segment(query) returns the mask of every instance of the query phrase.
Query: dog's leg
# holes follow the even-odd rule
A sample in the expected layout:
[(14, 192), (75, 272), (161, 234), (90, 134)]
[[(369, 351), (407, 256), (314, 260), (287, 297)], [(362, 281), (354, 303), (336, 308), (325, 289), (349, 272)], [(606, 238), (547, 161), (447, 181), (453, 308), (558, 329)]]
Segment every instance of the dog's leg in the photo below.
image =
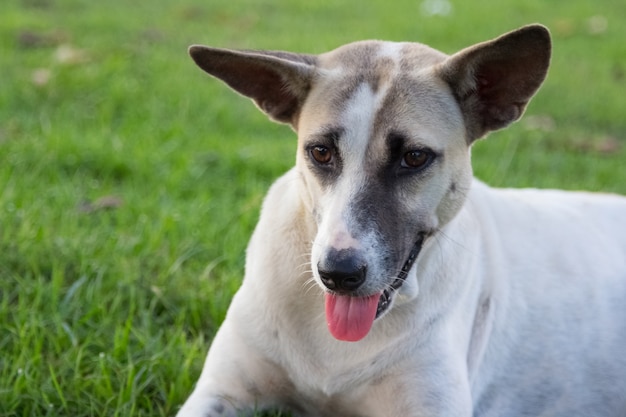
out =
[(213, 342), (205, 363), (202, 373), (193, 392), (179, 412), (176, 417), (234, 417), (252, 415), (256, 409), (262, 409), (270, 406), (276, 390), (280, 388), (282, 371), (267, 360), (263, 358), (246, 343), (238, 333), (234, 331), (235, 326), (227, 319), (218, 332)]

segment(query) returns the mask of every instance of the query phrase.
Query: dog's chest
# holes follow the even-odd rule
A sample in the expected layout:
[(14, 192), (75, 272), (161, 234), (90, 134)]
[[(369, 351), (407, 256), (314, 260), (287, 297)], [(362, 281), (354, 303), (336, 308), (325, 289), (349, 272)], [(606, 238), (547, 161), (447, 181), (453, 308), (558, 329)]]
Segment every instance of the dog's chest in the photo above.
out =
[(307, 346), (297, 346), (291, 345), (286, 356), (294, 359), (283, 365), (291, 383), (290, 391), (284, 393), (284, 405), (302, 416), (344, 416), (367, 417), (363, 403), (387, 383), (387, 375), (394, 358), (386, 353), (373, 354), (355, 344), (344, 344), (339, 349), (307, 344)]

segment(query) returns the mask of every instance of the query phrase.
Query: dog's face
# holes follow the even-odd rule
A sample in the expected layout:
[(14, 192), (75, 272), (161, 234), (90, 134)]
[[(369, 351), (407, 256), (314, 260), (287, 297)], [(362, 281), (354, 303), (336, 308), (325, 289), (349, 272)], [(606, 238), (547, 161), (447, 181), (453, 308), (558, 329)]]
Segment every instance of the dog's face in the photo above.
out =
[[(430, 236), (453, 217), (461, 207), (471, 179), (471, 169), (462, 113), (450, 89), (433, 71), (433, 65), (444, 60), (444, 55), (417, 44), (397, 44), (377, 42), (362, 42), (344, 47), (319, 57), (320, 74), (302, 109), (298, 123), (299, 142), (297, 164), (303, 182), (302, 195), (319, 228), (313, 244), (311, 260), (315, 278), (332, 295), (327, 296), (329, 323), (334, 316), (336, 323), (330, 328), (339, 339), (360, 339), (376, 316), (382, 316), (394, 301), (395, 291), (392, 286), (415, 244), (423, 235)], [(360, 325), (343, 320), (349, 309), (361, 308), (360, 316), (370, 317)], [(410, 276), (411, 288), (415, 294), (417, 280)]]
[[(469, 150), (471, 143), (491, 130), (502, 128), (520, 117), (528, 101), (544, 79), (549, 62), (550, 44), (548, 31), (540, 26), (528, 26), (489, 42), (466, 49), (450, 57), (421, 44), (366, 41), (347, 45), (319, 57), (279, 52), (243, 52), (197, 47), (191, 47), (191, 56), (206, 71), (222, 79), (239, 92), (253, 98), (259, 107), (275, 120), (290, 123), (298, 133), (297, 169), (301, 178), (300, 196), (318, 227), (312, 246), (311, 261), (314, 277), (326, 293), (326, 313), (330, 331), (337, 339), (355, 341), (367, 336), (374, 320), (389, 311), (405, 278), (412, 296), (417, 294), (418, 274), (410, 265), (424, 241), (438, 232), (461, 209), (472, 178)], [(402, 269), (411, 270), (408, 278), (401, 274)]]

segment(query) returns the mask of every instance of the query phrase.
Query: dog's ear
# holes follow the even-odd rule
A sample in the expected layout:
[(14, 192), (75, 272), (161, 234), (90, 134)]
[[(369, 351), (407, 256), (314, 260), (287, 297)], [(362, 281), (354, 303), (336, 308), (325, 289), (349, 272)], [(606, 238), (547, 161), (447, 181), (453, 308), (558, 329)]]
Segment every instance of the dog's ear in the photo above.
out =
[(540, 86), (546, 76), (550, 61), (551, 47), (550, 35), (548, 29), (540, 25), (529, 25), (490, 41), (478, 44), (460, 51), (442, 63), (439, 74), (450, 86), (461, 107), (467, 127), (468, 139), (472, 141), (481, 137), (490, 131), (500, 129), (520, 118), (528, 102)]
[(300, 109), (309, 91), (315, 68), (315, 56), (283, 52), (261, 51), (240, 51), (214, 48), (198, 45), (194, 45), (189, 48), (189, 54), (198, 66), (208, 73), (220, 79), (242, 95), (252, 98), (259, 108), (275, 121), (291, 124), (295, 129)]

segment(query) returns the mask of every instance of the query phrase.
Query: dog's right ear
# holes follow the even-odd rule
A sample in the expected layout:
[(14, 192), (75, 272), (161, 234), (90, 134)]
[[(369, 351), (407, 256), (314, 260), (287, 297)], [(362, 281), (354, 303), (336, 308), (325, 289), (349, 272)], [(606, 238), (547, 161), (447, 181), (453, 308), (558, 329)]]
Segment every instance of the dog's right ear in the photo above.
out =
[(279, 122), (291, 124), (295, 129), (301, 107), (310, 89), (311, 83), (315, 69), (316, 56), (273, 51), (242, 51), (214, 48), (198, 45), (194, 45), (189, 48), (189, 54), (198, 66), (211, 75), (217, 77), (241, 94), (254, 100), (258, 107), (272, 119)]
[(469, 47), (453, 55), (443, 62), (439, 70), (440, 76), (450, 85), (463, 113), (470, 142), (483, 136), (490, 131), (500, 129), (519, 119), (523, 113), (528, 102), (538, 89), (546, 76), (549, 65), (551, 52), (551, 43), (549, 31), (542, 25), (529, 25), (503, 35), (496, 39)]

